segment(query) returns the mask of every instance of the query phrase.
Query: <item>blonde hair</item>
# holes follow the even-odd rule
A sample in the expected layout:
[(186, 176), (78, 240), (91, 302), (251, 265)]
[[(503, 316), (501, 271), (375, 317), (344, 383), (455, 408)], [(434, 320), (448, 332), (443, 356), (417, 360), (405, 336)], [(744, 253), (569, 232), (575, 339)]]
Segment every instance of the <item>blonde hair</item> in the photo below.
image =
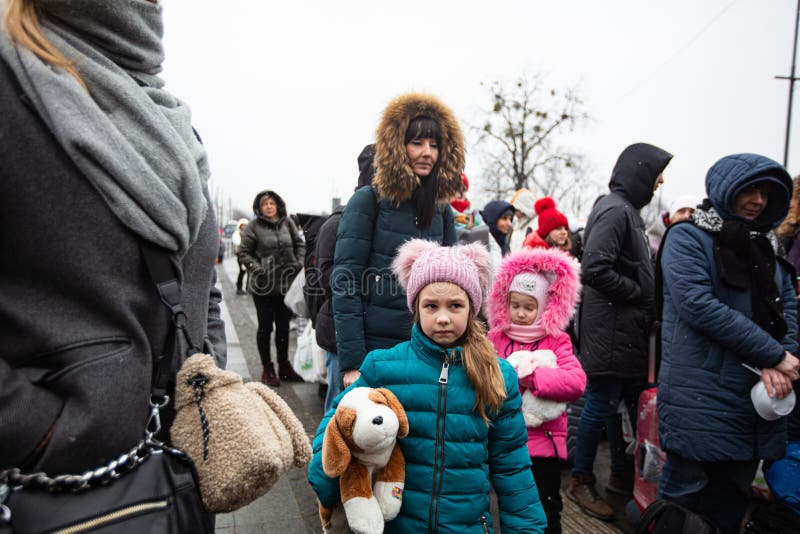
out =
[(33, 0), (6, 0), (6, 10), (4, 20), (5, 29), (13, 42), (28, 49), (43, 61), (53, 66), (62, 68), (75, 78), (83, 88), (88, 88), (75, 67), (74, 63), (66, 58), (47, 38), (42, 31), (39, 21), (39, 14)]
[[(463, 346), (462, 360), (467, 376), (475, 392), (476, 399), (473, 408), (488, 425), (490, 420), (486, 411), (497, 413), (507, 397), (505, 384), (494, 347), (487, 338), (484, 325), (468, 311), (470, 317), (465, 331), (458, 343)], [(414, 321), (419, 326), (419, 298), (414, 307)]]

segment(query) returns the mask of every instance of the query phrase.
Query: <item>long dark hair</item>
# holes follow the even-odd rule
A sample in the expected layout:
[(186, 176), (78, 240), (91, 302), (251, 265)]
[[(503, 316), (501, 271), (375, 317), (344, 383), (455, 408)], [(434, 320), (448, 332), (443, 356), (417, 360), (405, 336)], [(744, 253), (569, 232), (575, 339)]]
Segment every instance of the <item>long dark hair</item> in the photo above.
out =
[[(439, 162), (441, 158), (437, 159), (430, 174), (426, 177), (420, 177), (420, 184), (414, 191), (411, 198), (417, 227), (421, 229), (426, 229), (430, 227), (436, 210), (437, 199)], [(442, 139), (440, 125), (432, 118), (425, 116), (420, 116), (411, 120), (405, 134), (404, 145), (415, 139), (434, 138), (439, 146), (439, 155), (441, 156), (442, 149), (441, 145)]]

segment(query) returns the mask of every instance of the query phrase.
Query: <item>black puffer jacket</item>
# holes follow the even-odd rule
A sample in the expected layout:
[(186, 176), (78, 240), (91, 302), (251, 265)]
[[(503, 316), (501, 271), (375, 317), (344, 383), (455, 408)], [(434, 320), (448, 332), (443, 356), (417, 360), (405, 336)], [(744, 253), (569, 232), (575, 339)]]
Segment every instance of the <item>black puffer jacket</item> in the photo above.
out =
[[(305, 243), (296, 226), (286, 212), (285, 203), (274, 191), (261, 191), (255, 198), (253, 208), (257, 216), (244, 230), (238, 256), (239, 261), (252, 271), (250, 289), (256, 294), (270, 296), (285, 295), (296, 275), (302, 270), (305, 253)], [(278, 219), (274, 221), (259, 214), (259, 202), (264, 195), (270, 195), (276, 202), (278, 209)]]
[(320, 283), (325, 289), (325, 300), (316, 317), (315, 332), (317, 344), (328, 352), (337, 353), (335, 328), (333, 320), (332, 305), (331, 274), (332, 276), (337, 231), (344, 207), (342, 206), (335, 210), (323, 224), (317, 236), (316, 247), (317, 267), (321, 276)]
[(592, 210), (584, 233), (585, 243), (581, 266), (584, 291), (579, 325), (580, 347), (579, 358), (588, 376), (602, 376), (639, 377), (646, 375), (649, 332), (654, 313), (654, 275), (650, 249), (639, 210), (651, 201), (656, 180), (670, 161), (672, 155), (659, 148), (642, 142), (627, 147), (618, 158), (609, 185), (610, 193), (599, 200)]

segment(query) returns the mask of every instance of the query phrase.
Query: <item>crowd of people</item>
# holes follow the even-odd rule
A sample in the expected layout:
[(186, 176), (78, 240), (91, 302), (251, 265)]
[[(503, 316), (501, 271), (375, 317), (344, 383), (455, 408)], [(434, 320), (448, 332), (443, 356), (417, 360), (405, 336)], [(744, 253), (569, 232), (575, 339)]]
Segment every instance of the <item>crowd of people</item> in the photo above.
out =
[[(310, 251), (299, 226), (276, 190), (261, 190), (253, 201), (254, 219), (239, 221), (235, 237), (238, 264), (237, 295), (251, 294), (258, 317), (257, 343), (264, 385), (301, 380), (289, 361), (290, 312), (283, 299), (312, 252), (316, 263), (304, 276), (323, 290), (313, 315), (317, 342), (326, 352), (328, 391), (307, 477), (321, 504), (330, 508), (343, 499), (338, 480), (327, 476), (321, 464), (323, 436), (345, 388), (388, 388), (406, 409), (409, 432), (399, 445), (407, 465), (402, 507), (386, 531), (494, 531), (489, 488), (495, 490), (503, 532), (561, 532), (561, 471), (567, 456), (567, 404), (584, 397), (566, 495), (589, 515), (613, 521), (615, 511), (597, 491), (594, 464), (600, 440), (606, 435), (612, 462), (607, 491), (631, 494), (635, 469), (620, 425), (620, 405), (636, 430), (638, 397), (647, 385), (652, 327), (660, 328), (661, 353), (657, 383), (660, 444), (666, 455), (658, 494), (727, 533), (740, 532), (750, 484), (761, 461), (767, 471), (800, 436), (800, 412), (769, 418), (750, 396), (760, 381), (769, 399), (790, 399), (798, 386), (797, 270), (800, 266), (800, 191), (782, 165), (756, 153), (723, 156), (706, 174), (706, 199), (679, 198), (646, 229), (641, 213), (663, 181), (672, 154), (656, 146), (638, 142), (623, 149), (611, 174), (608, 192), (596, 200), (584, 228), (577, 232), (553, 199), (525, 189), (476, 209), (468, 199), (464, 137), (454, 112), (431, 94), (407, 93), (393, 99), (384, 110), (374, 140), (360, 155), (357, 188), (347, 204), (324, 222)], [(157, 75), (163, 58), (160, 5), (144, 1), (126, 9), (95, 1), (89, 14), (58, 2), (6, 1), (5, 30), (0, 33), (0, 129), (6, 221), (31, 220), (44, 204), (51, 211), (39, 224), (14, 228), (1, 261), (0, 331), (5, 347), (0, 362), (0, 472), (81, 473), (130, 450), (149, 426), (153, 367), (172, 332), (169, 310), (162, 305), (145, 252), (155, 246), (171, 259), (182, 289), (181, 325), (196, 348), (225, 367), (226, 348), (214, 262), (219, 238), (206, 183), (209, 173), (205, 151), (185, 105), (167, 93)], [(168, 428), (170, 407), (164, 406), (163, 425)]]
[[(390, 102), (378, 127), (376, 141), (359, 155), (359, 183), (349, 204), (331, 217), (316, 239), (318, 266), (328, 291), (320, 343), (328, 353), (328, 395), (308, 478), (325, 505), (334, 502), (339, 493), (318, 466), (320, 441), (338, 394), (350, 385), (391, 388), (415, 411), (441, 415), (435, 392), (423, 393), (439, 383), (415, 369), (429, 357), (448, 363), (450, 376), (462, 365), (474, 407), (485, 406), (502, 415), (508, 403), (491, 403), (486, 387), (503, 397), (500, 385), (563, 407), (555, 419), (523, 418), (528, 427), (526, 449), (548, 532), (560, 532), (561, 470), (567, 458), (567, 420), (563, 405), (584, 397), (565, 494), (590, 516), (613, 521), (616, 511), (597, 491), (594, 462), (600, 440), (607, 438), (611, 469), (605, 491), (630, 496), (634, 482), (634, 463), (623, 435), (620, 406), (635, 429), (639, 395), (647, 387), (651, 331), (663, 301), (662, 354), (659, 380), (659, 427), (667, 457), (658, 494), (704, 517), (725, 532), (738, 532), (758, 462), (780, 459), (787, 443), (787, 417), (767, 422), (754, 411), (749, 392), (759, 378), (740, 364), (755, 365), (774, 398), (789, 396), (798, 371), (795, 275), (783, 257), (793, 258), (798, 224), (792, 216), (781, 226), (782, 244), (773, 231), (788, 214), (793, 185), (783, 167), (762, 156), (744, 154), (723, 158), (707, 173), (707, 199), (680, 196), (646, 228), (641, 212), (661, 185), (672, 155), (657, 146), (638, 142), (623, 150), (611, 174), (608, 192), (596, 200), (584, 229), (573, 228), (553, 199), (520, 189), (509, 199), (492, 200), (477, 210), (468, 198), (469, 180), (463, 172), (463, 142), (457, 122), (444, 104), (428, 95), (408, 94)], [(415, 460), (428, 467), (405, 486), (411, 503), (419, 493), (435, 500), (427, 516), (415, 507), (403, 508), (396, 523), (418, 527), (434, 524), (440, 510), (449, 525), (490, 520), (482, 500), (471, 511), (448, 508), (447, 494), (473, 491), (463, 487), (438, 487), (431, 498), (430, 479), (464, 468), (455, 457), (431, 468), (424, 454)], [(491, 366), (466, 360), (465, 354), (481, 354), (485, 347), (468, 350), (476, 335), (490, 339), (497, 357), (515, 362), (516, 381)], [(403, 255), (404, 242), (425, 239), (431, 248), (412, 261)], [(469, 261), (490, 274), (478, 283), (461, 279)], [(553, 361), (520, 364), (521, 353), (552, 351)], [(411, 416), (411, 437), (436, 435), (426, 424)], [(491, 431), (480, 437), (489, 452), (500, 435)], [(499, 490), (502, 522), (520, 521), (505, 514), (506, 496)], [(487, 256), (470, 260), (472, 247), (480, 246)], [(451, 309), (460, 294), (463, 320)], [(493, 477), (488, 481), (502, 489), (507, 483)], [(398, 393), (399, 383), (419, 385)], [(427, 284), (436, 291), (425, 301)], [(476, 408), (471, 417), (489, 417)], [(443, 338), (440, 329), (456, 337)], [(491, 452), (486, 459), (493, 473)]]

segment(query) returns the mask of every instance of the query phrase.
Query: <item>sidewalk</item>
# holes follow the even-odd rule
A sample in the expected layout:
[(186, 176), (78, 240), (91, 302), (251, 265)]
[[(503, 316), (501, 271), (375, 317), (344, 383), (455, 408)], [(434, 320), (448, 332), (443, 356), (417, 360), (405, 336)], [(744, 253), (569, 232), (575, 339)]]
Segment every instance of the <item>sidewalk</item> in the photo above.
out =
[[(231, 514), (217, 515), (216, 532), (220, 534), (281, 533), (321, 533), (316, 499), (306, 480), (306, 470), (294, 468), (277, 482), (267, 494), (249, 505)], [(236, 295), (235, 281), (238, 273), (238, 267), (234, 257), (226, 257), (223, 263), (216, 267), (223, 292), (222, 315), (225, 322), (228, 345), (228, 368), (242, 375), (246, 381), (261, 376), (261, 367), (256, 344), (257, 319), (252, 299), (249, 295)], [(564, 507), (562, 514), (562, 529), (565, 534), (613, 534), (633, 531), (623, 518), (624, 501), (612, 497), (611, 501), (618, 513), (616, 523), (606, 523), (583, 514), (562, 492)], [(322, 399), (317, 396), (318, 385), (311, 383), (283, 383), (276, 390), (292, 409), (312, 438), (322, 416)], [(595, 470), (598, 478), (598, 488), (602, 493), (608, 474), (608, 453), (604, 442), (598, 452)], [(290, 334), (290, 356), (295, 352), (296, 334), (293, 330)]]
[[(216, 532), (222, 534), (279, 533), (321, 533), (315, 496), (306, 481), (306, 469), (293, 468), (289, 473), (280, 478), (268, 493), (249, 505), (231, 514), (217, 515)], [(238, 373), (247, 381), (260, 377), (261, 367), (256, 344), (257, 319), (252, 299), (249, 295), (236, 295), (235, 281), (239, 269), (234, 258), (226, 257), (223, 263), (216, 267), (224, 297), (221, 308), (228, 344), (228, 361), (227, 368)], [(322, 415), (322, 400), (317, 395), (318, 385), (310, 383), (283, 383), (276, 390), (298, 417), (311, 437), (316, 430)], [(294, 352), (296, 344), (296, 333), (290, 332), (290, 356)]]

